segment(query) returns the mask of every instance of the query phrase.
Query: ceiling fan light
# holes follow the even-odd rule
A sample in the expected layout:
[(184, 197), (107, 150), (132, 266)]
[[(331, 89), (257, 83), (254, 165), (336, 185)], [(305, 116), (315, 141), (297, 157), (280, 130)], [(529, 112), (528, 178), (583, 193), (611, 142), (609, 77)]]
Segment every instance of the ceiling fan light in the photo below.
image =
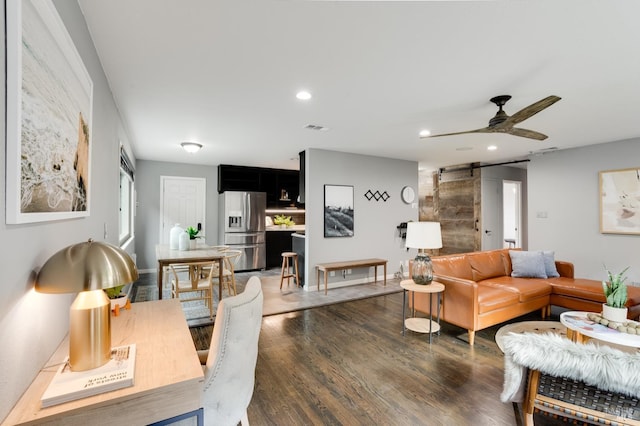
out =
[(420, 131), (419, 134), (420, 137), (427, 137), (431, 135), (431, 133), (428, 129), (424, 129)]
[(202, 147), (202, 145), (198, 143), (192, 142), (184, 142), (180, 144), (181, 146), (186, 152), (191, 153), (195, 153), (199, 151)]

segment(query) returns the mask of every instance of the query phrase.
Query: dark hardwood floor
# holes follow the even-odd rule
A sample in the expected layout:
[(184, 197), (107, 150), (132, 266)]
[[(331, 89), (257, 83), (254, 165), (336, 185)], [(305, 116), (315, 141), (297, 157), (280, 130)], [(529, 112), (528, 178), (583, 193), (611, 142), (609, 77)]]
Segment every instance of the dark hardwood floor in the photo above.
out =
[[(503, 379), (503, 355), (493, 340), (498, 326), (477, 333), (475, 346), (471, 347), (457, 336), (466, 331), (444, 323), (443, 330), (429, 346), (427, 335), (409, 332), (402, 337), (402, 293), (265, 317), (260, 336), (254, 395), (247, 413), (252, 426), (270, 425), (516, 425), (512, 405), (500, 402)], [(191, 330), (199, 350), (209, 346), (210, 326)], [(539, 313), (518, 320), (539, 320)]]

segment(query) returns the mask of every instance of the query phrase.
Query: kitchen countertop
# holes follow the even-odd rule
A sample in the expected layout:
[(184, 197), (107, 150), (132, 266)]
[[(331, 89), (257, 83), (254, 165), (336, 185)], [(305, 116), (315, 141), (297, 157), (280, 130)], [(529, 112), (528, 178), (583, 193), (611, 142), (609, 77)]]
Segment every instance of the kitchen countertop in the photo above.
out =
[(291, 232), (296, 231), (304, 231), (305, 229), (305, 225), (303, 224), (301, 225), (295, 225), (287, 227), (281, 228), (279, 225), (269, 226), (266, 227), (266, 231), (287, 231)]

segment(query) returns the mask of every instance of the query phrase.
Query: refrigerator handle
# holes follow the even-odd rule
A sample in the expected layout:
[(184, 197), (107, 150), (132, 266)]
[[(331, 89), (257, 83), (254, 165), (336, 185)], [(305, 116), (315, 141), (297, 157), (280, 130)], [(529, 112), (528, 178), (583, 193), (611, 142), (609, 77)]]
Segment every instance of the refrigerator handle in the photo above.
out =
[(250, 227), (252, 222), (251, 211), (251, 193), (247, 192), (248, 193), (245, 193), (246, 200), (246, 204), (245, 211), (247, 218), (246, 216), (245, 226), (247, 230), (247, 231), (252, 228), (248, 228)]

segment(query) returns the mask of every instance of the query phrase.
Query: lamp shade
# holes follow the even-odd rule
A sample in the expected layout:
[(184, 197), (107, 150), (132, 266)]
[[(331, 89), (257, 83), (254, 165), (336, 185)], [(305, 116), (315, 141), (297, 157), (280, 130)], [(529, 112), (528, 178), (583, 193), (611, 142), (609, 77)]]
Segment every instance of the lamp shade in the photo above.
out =
[(439, 222), (408, 222), (407, 225), (406, 240), (405, 244), (407, 248), (430, 249), (436, 249), (442, 247), (441, 227)]
[(124, 250), (107, 243), (90, 240), (86, 242), (71, 245), (59, 251), (50, 257), (41, 269), (38, 275), (35, 286), (36, 291), (44, 293), (72, 293), (114, 287), (132, 282), (138, 279), (138, 271), (132, 259)]

